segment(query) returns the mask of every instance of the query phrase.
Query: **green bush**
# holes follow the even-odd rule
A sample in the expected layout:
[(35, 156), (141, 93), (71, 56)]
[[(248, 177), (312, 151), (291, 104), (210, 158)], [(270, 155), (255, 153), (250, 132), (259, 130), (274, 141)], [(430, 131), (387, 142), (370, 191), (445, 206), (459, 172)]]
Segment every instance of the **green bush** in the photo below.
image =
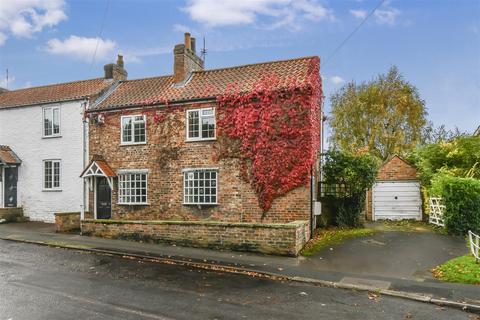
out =
[(365, 200), (366, 192), (373, 184), (375, 180), (378, 168), (378, 163), (374, 158), (367, 154), (357, 156), (333, 150), (324, 154), (324, 164), (322, 168), (323, 172), (324, 182), (326, 185), (331, 184), (331, 185), (340, 184), (346, 187), (343, 192), (330, 196), (324, 197), (321, 202), (326, 202), (330, 208), (335, 211), (335, 225), (342, 227), (356, 227), (360, 225), (360, 216), (365, 207)]
[(480, 180), (472, 178), (465, 178), (455, 177), (443, 174), (437, 174), (432, 181), (432, 187), (430, 191), (430, 196), (439, 196), (443, 198), (446, 208), (444, 215), (446, 229), (450, 234), (464, 235), (470, 230), (480, 234)]

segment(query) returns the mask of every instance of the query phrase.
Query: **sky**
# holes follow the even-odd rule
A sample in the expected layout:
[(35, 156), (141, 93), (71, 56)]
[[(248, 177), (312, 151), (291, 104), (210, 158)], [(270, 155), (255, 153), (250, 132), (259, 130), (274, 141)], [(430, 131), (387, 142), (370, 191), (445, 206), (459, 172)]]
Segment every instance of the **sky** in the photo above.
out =
[(370, 80), (381, 73), (386, 73), (392, 65), (397, 65), (405, 79), (417, 87), (429, 113), (428, 118), (437, 126), (445, 124), (448, 129), (456, 127), (471, 132), (480, 124), (480, 0), (223, 0), (156, 0), (0, 0), (0, 87), (7, 87), (6, 69), (9, 75), (8, 88), (13, 89), (99, 77), (103, 76), (103, 65), (114, 61), (118, 53), (125, 55), (125, 66), (131, 79), (171, 74), (173, 67), (173, 45), (183, 42), (183, 33), (187, 31), (197, 38), (197, 47), (201, 47), (203, 37), (206, 44), (206, 68), (211, 69), (260, 62), (316, 55), (320, 56), (324, 90), (326, 113), (330, 110), (329, 96), (350, 81), (360, 82)]

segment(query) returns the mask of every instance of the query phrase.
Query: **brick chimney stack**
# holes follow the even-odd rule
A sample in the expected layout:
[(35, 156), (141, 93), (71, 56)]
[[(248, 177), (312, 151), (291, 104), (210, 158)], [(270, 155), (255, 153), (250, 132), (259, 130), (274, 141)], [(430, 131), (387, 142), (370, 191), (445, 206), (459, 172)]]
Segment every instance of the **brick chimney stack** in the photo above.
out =
[(199, 71), (204, 69), (204, 63), (201, 58), (197, 56), (195, 50), (196, 43), (195, 38), (191, 38), (190, 33), (185, 33), (184, 38), (184, 44), (177, 44), (174, 49), (174, 82), (176, 85), (180, 85), (189, 78), (193, 71)]
[(104, 66), (105, 78), (107, 79), (111, 79), (115, 81), (120, 81), (127, 80), (128, 73), (127, 72), (124, 68), (124, 63), (123, 56), (119, 54), (117, 57), (117, 61), (115, 65), (114, 63), (107, 64)]

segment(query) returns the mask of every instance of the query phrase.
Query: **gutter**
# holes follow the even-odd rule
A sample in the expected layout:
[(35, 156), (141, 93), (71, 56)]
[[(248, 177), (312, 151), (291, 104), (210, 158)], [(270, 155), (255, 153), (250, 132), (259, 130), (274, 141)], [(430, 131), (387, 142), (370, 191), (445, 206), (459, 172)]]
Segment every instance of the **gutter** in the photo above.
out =
[(155, 103), (150, 105), (138, 104), (138, 103), (104, 108), (98, 109), (93, 109), (87, 110), (87, 113), (93, 113), (104, 112), (115, 111), (125, 109), (142, 109), (146, 107), (164, 107), (168, 105), (173, 105), (173, 106), (189, 104), (201, 102), (212, 102), (216, 101), (216, 97), (211, 97), (209, 98), (205, 98), (189, 99), (179, 100), (169, 103)]

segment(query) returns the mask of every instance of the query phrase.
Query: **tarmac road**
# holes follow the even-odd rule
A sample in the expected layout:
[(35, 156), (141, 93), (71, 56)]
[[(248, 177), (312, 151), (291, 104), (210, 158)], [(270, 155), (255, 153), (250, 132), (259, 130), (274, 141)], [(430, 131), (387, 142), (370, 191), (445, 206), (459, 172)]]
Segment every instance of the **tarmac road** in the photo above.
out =
[(429, 304), (359, 292), (262, 279), (241, 275), (194, 269), (180, 266), (141, 262), (112, 256), (93, 254), (79, 251), (46, 247), (0, 240), (0, 320), (61, 319), (294, 319), (459, 319), (480, 320), (478, 316), (454, 309), (444, 308)]

